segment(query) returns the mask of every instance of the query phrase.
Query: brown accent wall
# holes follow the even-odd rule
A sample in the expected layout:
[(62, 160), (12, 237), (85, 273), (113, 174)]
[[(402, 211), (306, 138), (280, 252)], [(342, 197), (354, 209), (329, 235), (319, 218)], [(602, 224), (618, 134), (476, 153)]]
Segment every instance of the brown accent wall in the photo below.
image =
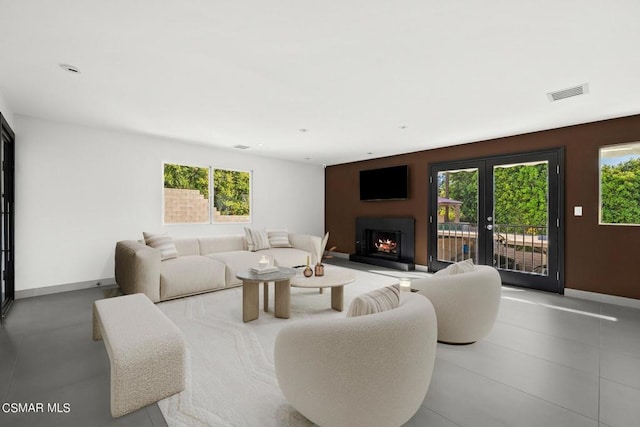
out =
[[(355, 222), (357, 216), (408, 216), (416, 219), (415, 251), (417, 264), (427, 265), (428, 203), (428, 172), (430, 164), (442, 162), (565, 147), (565, 287), (580, 290), (640, 299), (640, 280), (635, 270), (636, 263), (640, 262), (640, 226), (598, 226), (599, 182), (599, 147), (607, 145), (640, 141), (640, 115), (626, 117), (473, 143), (411, 153), (366, 161), (330, 166), (326, 168), (325, 207), (325, 227), (331, 236), (328, 246), (337, 246), (339, 252), (355, 253)], [(406, 164), (410, 167), (410, 198), (405, 201), (360, 202), (359, 197), (359, 170)], [(572, 208), (577, 205), (583, 206), (583, 217), (574, 217)]]

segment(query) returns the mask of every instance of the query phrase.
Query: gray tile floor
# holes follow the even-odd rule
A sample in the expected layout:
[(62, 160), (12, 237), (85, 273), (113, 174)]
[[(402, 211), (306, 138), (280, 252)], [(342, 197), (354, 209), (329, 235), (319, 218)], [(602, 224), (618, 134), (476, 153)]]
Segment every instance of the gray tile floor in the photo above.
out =
[(631, 427), (640, 425), (640, 310), (503, 286), (503, 295), (497, 321), (492, 332), (487, 338), (469, 346), (452, 346), (439, 344), (433, 379), (421, 410), (407, 425), (414, 426), (569, 426)]
[[(468, 346), (439, 345), (432, 382), (423, 405), (407, 426), (563, 426), (630, 427), (640, 424), (640, 310), (582, 300), (551, 294), (504, 287), (498, 320), (492, 332), (486, 339)], [(19, 402), (70, 403), (70, 413), (7, 414), (0, 410), (0, 426), (166, 426), (157, 404), (113, 421), (109, 412), (109, 363), (103, 343), (91, 341), (91, 303), (102, 296), (101, 288), (17, 300), (0, 333), (0, 403)], [(334, 263), (365, 270), (385, 271), (380, 268), (335, 259)]]
[[(103, 297), (103, 287), (16, 300), (8, 315), (4, 327), (0, 329), (0, 405), (7, 403), (44, 403), (44, 413), (15, 414), (7, 413), (0, 408), (0, 426), (23, 426), (27, 427), (46, 426), (85, 426), (89, 427), (110, 426), (155, 427), (167, 425), (157, 405), (152, 405), (115, 420), (110, 416), (109, 377), (109, 362), (103, 341), (92, 341), (92, 302)], [(60, 412), (48, 412), (48, 404), (59, 404)], [(69, 404), (69, 411), (65, 413), (65, 403)]]

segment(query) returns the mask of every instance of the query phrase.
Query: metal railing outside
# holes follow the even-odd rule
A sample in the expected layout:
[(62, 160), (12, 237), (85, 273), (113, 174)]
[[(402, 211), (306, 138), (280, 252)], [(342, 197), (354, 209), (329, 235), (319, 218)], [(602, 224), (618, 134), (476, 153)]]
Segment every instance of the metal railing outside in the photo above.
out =
[[(542, 275), (547, 275), (547, 226), (516, 225), (504, 224), (494, 224), (493, 228), (494, 266), (499, 269), (503, 270)], [(437, 259), (446, 262), (455, 262), (470, 259), (477, 263), (477, 255), (478, 231), (477, 224), (469, 223), (438, 223), (438, 250)]]
[(457, 222), (459, 223), (438, 223), (438, 261), (456, 262), (468, 259), (473, 259), (477, 264), (477, 254), (476, 250), (477, 244), (477, 224)]
[(547, 250), (548, 246), (547, 235), (547, 226), (516, 225), (494, 224), (494, 265), (498, 268), (504, 270), (522, 272), (534, 274), (547, 275)]

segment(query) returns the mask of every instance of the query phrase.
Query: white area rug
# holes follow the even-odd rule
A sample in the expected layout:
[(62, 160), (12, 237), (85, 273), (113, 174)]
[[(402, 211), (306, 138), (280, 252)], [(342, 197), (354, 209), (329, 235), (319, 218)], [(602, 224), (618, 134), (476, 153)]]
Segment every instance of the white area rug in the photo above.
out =
[[(350, 303), (357, 295), (398, 282), (398, 277), (422, 276), (418, 273), (392, 272), (396, 277), (353, 270), (356, 275), (356, 281), (344, 287), (344, 312), (338, 312), (331, 309), (329, 288), (320, 295), (317, 289), (292, 288), (290, 319), (278, 319), (273, 316), (274, 284), (270, 285), (270, 312), (262, 312), (262, 286), (260, 286), (260, 318), (246, 324), (242, 322), (242, 287), (234, 288), (162, 303), (157, 305), (183, 332), (187, 342), (187, 381), (185, 391), (159, 402), (159, 406), (170, 427), (185, 426), (308, 426), (312, 424), (292, 407), (288, 403), (280, 391), (274, 371), (273, 353), (275, 337), (282, 326), (304, 319), (327, 320), (344, 317)], [(326, 266), (335, 270), (343, 267)]]

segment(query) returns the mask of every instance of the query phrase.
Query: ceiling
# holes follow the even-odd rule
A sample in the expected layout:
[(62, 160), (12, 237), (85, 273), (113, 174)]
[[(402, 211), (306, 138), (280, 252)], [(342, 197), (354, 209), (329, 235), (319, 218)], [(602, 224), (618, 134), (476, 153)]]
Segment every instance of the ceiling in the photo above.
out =
[[(247, 153), (317, 164), (335, 164), (464, 143), (640, 113), (640, 57), (637, 53), (640, 40), (640, 3), (636, 0), (525, 1), (343, 0), (245, 0), (102, 0), (0, 0), (0, 92), (15, 114), (230, 148), (236, 145), (248, 146)], [(590, 93), (550, 103), (546, 93), (588, 83)], [(58, 64), (73, 64), (81, 73), (65, 72)]]

